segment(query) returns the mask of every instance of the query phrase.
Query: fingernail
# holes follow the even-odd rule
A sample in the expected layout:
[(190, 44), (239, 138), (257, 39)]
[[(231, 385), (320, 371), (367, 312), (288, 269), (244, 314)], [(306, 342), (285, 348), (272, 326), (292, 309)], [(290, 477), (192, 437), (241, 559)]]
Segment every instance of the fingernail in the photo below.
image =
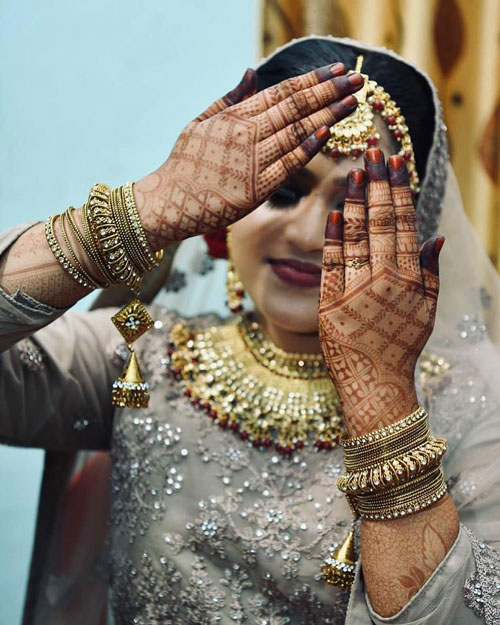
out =
[(437, 253), (441, 253), (440, 252), (445, 242), (445, 237), (443, 236), (439, 236), (436, 241), (435, 246)]
[(339, 225), (342, 218), (342, 212), (340, 211), (331, 211), (329, 215), (329, 219), (330, 223), (334, 226), (338, 226)]
[(405, 187), (409, 185), (409, 178), (407, 168), (406, 168), (404, 159), (399, 155), (392, 155), (388, 160), (388, 168), (389, 179), (391, 186), (396, 187)]
[(360, 186), (363, 184), (364, 178), (364, 172), (362, 169), (356, 168), (354, 169), (353, 169), (349, 172), (349, 176), (352, 182), (355, 186)]
[(326, 126), (324, 126), (320, 128), (315, 132), (315, 137), (320, 140), (323, 139), (329, 135), (329, 128)]
[(356, 86), (363, 84), (364, 80), (360, 73), (353, 73), (347, 77), (348, 80), (351, 85)]
[(357, 107), (358, 103), (357, 99), (352, 95), (350, 95), (342, 100), (341, 99), (341, 104), (348, 110), (353, 110)]
[(368, 161), (371, 163), (377, 164), (381, 162), (382, 154), (380, 149), (376, 148), (370, 148), (365, 153)]
[(398, 155), (393, 155), (389, 157), (388, 162), (392, 168), (396, 171), (397, 171), (401, 170), (404, 164), (404, 160), (402, 156)]
[(345, 72), (345, 67), (343, 63), (334, 63), (334, 64), (330, 66), (330, 73), (334, 76), (339, 76), (344, 74)]

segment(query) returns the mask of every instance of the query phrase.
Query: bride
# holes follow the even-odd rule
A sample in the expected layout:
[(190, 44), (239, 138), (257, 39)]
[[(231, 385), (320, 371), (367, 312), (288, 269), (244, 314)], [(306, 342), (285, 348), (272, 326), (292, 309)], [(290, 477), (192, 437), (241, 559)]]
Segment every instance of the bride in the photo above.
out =
[[(500, 574), (498, 507), (498, 350), (489, 337), (487, 318), (498, 302), (498, 280), (479, 250), (465, 218), (447, 157), (445, 131), (436, 91), (426, 75), (393, 53), (348, 40), (312, 37), (290, 43), (244, 75), (240, 84), (185, 128), (166, 162), (144, 180), (114, 190), (97, 183), (81, 210), (69, 209), (39, 225), (14, 228), (2, 235), (0, 268), (2, 341), (0, 441), (55, 450), (111, 450), (107, 577), (84, 542), (76, 546), (86, 566), (65, 571), (52, 559), (39, 579), (32, 623), (100, 622), (103, 590), (109, 583), (114, 623), (163, 623), (461, 623), (498, 622)], [(227, 320), (201, 313), (188, 320), (158, 298), (149, 315), (136, 297), (128, 306), (77, 314), (66, 310), (91, 290), (119, 284), (139, 293), (143, 275), (159, 263), (162, 248), (204, 233), (212, 250), (216, 231), (227, 256), (227, 301), (233, 314)], [(212, 298), (225, 297), (210, 271), (204, 277)], [(199, 296), (189, 277), (181, 296), (190, 305)], [(249, 298), (254, 310), (243, 310)]]

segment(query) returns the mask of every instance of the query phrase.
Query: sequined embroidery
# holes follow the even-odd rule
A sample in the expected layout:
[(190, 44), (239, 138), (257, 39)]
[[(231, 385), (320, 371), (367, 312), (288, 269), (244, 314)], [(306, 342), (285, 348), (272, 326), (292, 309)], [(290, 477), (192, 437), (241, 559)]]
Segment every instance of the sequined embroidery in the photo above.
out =
[(477, 538), (470, 530), (466, 528), (471, 544), (476, 566), (476, 570), (466, 581), (464, 585), (464, 598), (466, 606), (471, 608), (476, 616), (483, 619), (486, 625), (497, 625), (500, 621), (500, 553)]
[(42, 351), (39, 348), (31, 339), (27, 338), (20, 341), (15, 346), (19, 354), (19, 357), (24, 367), (30, 371), (36, 372), (43, 371), (45, 367), (44, 359)]

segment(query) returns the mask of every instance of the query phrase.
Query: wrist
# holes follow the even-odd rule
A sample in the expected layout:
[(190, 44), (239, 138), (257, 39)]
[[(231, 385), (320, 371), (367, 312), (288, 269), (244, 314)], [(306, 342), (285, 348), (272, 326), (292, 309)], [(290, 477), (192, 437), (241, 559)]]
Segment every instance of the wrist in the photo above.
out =
[(342, 405), (345, 424), (349, 436), (359, 436), (394, 423), (415, 411), (419, 404), (415, 386), (413, 380), (411, 383), (393, 382), (379, 385), (370, 389), (370, 393), (362, 394), (354, 394), (351, 388), (344, 390), (337, 388)]
[(161, 196), (160, 191), (163, 174), (158, 170), (133, 183), (134, 195), (136, 206), (142, 226), (145, 232), (152, 250), (155, 252), (162, 250), (174, 241), (168, 239), (166, 235), (169, 229), (164, 217), (165, 212), (168, 216), (168, 211), (165, 211), (165, 199)]

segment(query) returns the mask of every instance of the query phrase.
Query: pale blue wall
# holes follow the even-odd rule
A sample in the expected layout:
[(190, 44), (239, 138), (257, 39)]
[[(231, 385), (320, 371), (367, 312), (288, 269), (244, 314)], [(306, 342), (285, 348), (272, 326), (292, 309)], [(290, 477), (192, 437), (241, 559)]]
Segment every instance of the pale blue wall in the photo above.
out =
[[(84, 201), (91, 185), (98, 180), (114, 185), (139, 178), (164, 162), (181, 128), (216, 98), (237, 84), (246, 67), (254, 65), (257, 57), (257, 24), (258, 0), (153, 0), (143, 3), (126, 0), (87, 0), (79, 3), (50, 0), (3, 0), (0, 6), (0, 222), (1, 230), (17, 223), (44, 217)], [(0, 447), (0, 625), (15, 625), (19, 622), (31, 543), (43, 452)]]

